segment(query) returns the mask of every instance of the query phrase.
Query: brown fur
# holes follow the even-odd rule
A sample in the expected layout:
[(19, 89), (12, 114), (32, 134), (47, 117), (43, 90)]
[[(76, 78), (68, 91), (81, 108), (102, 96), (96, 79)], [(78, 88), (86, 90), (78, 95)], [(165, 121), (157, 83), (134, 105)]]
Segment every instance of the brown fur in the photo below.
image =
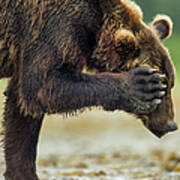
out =
[[(4, 116), (4, 144), (6, 164), (5, 180), (37, 180), (35, 163), (36, 157), (36, 148), (41, 125), (44, 114), (61, 113), (69, 113), (85, 107), (97, 106), (101, 106), (106, 110), (112, 110), (119, 109), (134, 114), (142, 119), (146, 126), (159, 137), (171, 130), (165, 130), (165, 126), (169, 123), (173, 122), (173, 110), (171, 96), (171, 89), (174, 83), (174, 70), (168, 52), (162, 43), (162, 39), (157, 29), (162, 27), (158, 18), (154, 20), (152, 26), (145, 25), (142, 20), (142, 14), (139, 7), (133, 2), (126, 0), (5, 0), (0, 0), (0, 78), (9, 77), (9, 83), (5, 93), (7, 97)], [(141, 89), (136, 91), (136, 86), (146, 88), (146, 83), (152, 88), (150, 82), (147, 78), (152, 79), (152, 74), (138, 76), (137, 73), (141, 71), (140, 66), (146, 66), (157, 69), (159, 73), (165, 73), (168, 84), (167, 94), (163, 99), (162, 105), (157, 106), (151, 102), (155, 97), (151, 91), (147, 93), (148, 96), (153, 95), (153, 98), (148, 102), (138, 96), (138, 92), (144, 97), (146, 97)], [(91, 74), (83, 73), (85, 67), (89, 71), (96, 71), (96, 74)], [(144, 83), (135, 83), (140, 78), (148, 82)], [(170, 26), (166, 26), (165, 31), (170, 31)], [(162, 82), (158, 82), (156, 85), (160, 86)], [(145, 72), (149, 72), (149, 67)], [(160, 93), (157, 89), (156, 93)]]
[[(161, 73), (166, 74), (168, 85), (167, 97), (166, 95), (163, 99), (163, 101), (154, 112), (148, 115), (138, 115), (139, 118), (142, 119), (145, 124), (145, 126), (158, 136), (162, 136), (163, 134), (160, 129), (166, 125), (173, 123), (174, 119), (174, 115), (173, 106), (171, 95), (171, 89), (174, 85), (175, 71), (170, 57), (167, 49), (163, 46), (161, 36), (153, 25), (159, 22), (164, 21), (169, 29), (167, 35), (163, 38), (166, 38), (170, 36), (172, 29), (172, 23), (169, 17), (164, 15), (158, 15), (154, 20), (151, 25), (148, 26), (142, 22), (142, 15), (137, 6), (133, 3), (129, 1), (122, 1), (122, 3), (117, 5), (113, 8), (109, 3), (111, 1), (107, 1), (107, 5), (105, 7), (104, 22), (105, 22), (101, 29), (100, 38), (99, 43), (93, 53), (94, 63), (97, 68), (106, 70), (114, 72), (121, 72), (126, 71), (135, 67), (143, 66), (152, 67), (156, 69)], [(139, 50), (141, 51), (139, 56), (135, 57)], [(113, 13), (108, 12), (110, 7)], [(116, 46), (118, 41), (119, 47)], [(121, 32), (124, 32), (122, 37)], [(157, 129), (157, 133), (155, 132)]]

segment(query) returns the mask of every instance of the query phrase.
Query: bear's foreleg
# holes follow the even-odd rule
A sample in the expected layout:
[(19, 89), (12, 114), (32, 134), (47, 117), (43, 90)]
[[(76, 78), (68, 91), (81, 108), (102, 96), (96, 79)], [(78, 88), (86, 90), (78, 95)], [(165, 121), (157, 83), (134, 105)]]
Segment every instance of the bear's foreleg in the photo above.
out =
[(35, 163), (36, 159), (36, 150), (39, 133), (42, 122), (43, 116), (35, 119), (30, 116), (24, 116), (20, 113), (18, 105), (18, 98), (15, 88), (10, 84), (6, 93), (7, 97), (5, 108), (4, 119), (3, 126), (4, 124), (4, 148), (6, 164), (5, 180), (38, 180), (38, 177), (36, 175), (36, 167)]

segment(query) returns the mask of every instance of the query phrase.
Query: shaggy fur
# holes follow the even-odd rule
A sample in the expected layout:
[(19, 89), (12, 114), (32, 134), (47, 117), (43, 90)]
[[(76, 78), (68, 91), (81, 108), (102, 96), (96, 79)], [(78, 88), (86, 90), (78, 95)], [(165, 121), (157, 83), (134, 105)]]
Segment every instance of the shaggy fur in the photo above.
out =
[[(142, 119), (147, 128), (159, 137), (170, 131), (175, 130), (177, 127), (173, 120), (173, 109), (171, 97), (171, 89), (174, 83), (174, 71), (169, 54), (161, 41), (171, 33), (171, 22), (169, 18), (157, 17), (148, 27), (142, 20), (142, 13), (139, 7), (133, 2), (126, 0), (0, 0), (0, 78), (9, 77), (9, 83), (5, 93), (7, 97), (5, 107), (4, 120), (3, 124), (4, 128), (4, 146), (6, 165), (5, 180), (37, 180), (35, 160), (36, 160), (36, 148), (41, 125), (44, 114), (61, 113), (69, 113), (85, 107), (97, 106), (101, 106), (106, 110), (123, 110), (133, 114)], [(97, 72), (94, 74), (88, 74), (87, 71)], [(165, 78), (158, 73), (166, 74)], [(166, 80), (167, 88), (164, 84), (164, 80)], [(162, 103), (158, 106), (162, 97)], [(83, 73), (85, 68), (87, 73)]]

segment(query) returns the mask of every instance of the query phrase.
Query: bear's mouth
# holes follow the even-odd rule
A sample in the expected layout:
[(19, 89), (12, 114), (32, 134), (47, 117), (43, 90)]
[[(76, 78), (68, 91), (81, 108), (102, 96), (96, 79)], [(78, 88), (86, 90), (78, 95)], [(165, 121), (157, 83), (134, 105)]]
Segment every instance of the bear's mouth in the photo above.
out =
[[(142, 121), (145, 127), (152, 133), (159, 138), (160, 138), (170, 132), (176, 131), (178, 128), (177, 123), (170, 118), (164, 116), (158, 115), (160, 116), (153, 116), (155, 115), (153, 113), (148, 116), (149, 115), (144, 115), (138, 117), (142, 120)], [(155, 114), (156, 115), (156, 112)]]
[(160, 131), (156, 129), (149, 129), (151, 132), (159, 138), (160, 138), (166, 134), (168, 133), (164, 131)]

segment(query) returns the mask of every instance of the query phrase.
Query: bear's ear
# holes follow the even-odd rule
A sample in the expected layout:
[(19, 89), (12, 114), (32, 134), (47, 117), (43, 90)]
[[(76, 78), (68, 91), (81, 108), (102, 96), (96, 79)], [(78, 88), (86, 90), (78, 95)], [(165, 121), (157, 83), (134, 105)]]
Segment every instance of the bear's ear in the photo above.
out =
[(167, 38), (171, 36), (173, 24), (169, 16), (163, 15), (157, 15), (153, 21), (152, 24), (158, 32), (158, 34), (162, 40)]
[(137, 44), (138, 44), (136, 39), (134, 35), (131, 31), (124, 29), (120, 29), (116, 31), (114, 37), (115, 47), (117, 52), (121, 55), (129, 56), (133, 56), (136, 52), (137, 48)]

